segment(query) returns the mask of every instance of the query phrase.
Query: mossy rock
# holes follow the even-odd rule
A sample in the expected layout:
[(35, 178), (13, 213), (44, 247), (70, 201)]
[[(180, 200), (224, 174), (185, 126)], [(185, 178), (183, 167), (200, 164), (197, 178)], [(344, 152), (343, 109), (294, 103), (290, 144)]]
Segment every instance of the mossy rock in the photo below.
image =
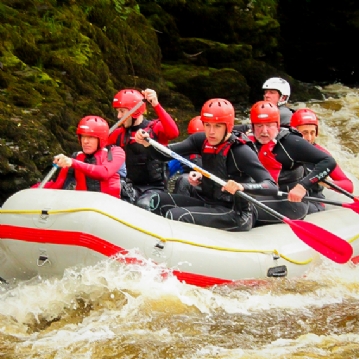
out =
[(8, 87), (8, 97), (11, 102), (16, 106), (28, 108), (40, 106), (42, 101), (42, 97), (34, 88), (30, 83), (25, 83), (21, 84), (17, 83)]
[(208, 66), (218, 68), (229, 67), (233, 67), (232, 64), (239, 62), (252, 57), (252, 46), (245, 44), (225, 44), (205, 39), (193, 38), (183, 38), (180, 42), (184, 57), (190, 62), (192, 62), (198, 66)]
[(6, 89), (9, 85), (11, 82), (11, 75), (8, 74), (3, 71), (0, 71), (0, 89)]
[(219, 69), (189, 65), (171, 65), (167, 64), (162, 66), (163, 74), (170, 88), (179, 92), (184, 93), (189, 97), (197, 109), (200, 109), (204, 102), (211, 98), (223, 98), (227, 99), (235, 104), (244, 104), (248, 102), (248, 96), (250, 90), (245, 78), (237, 71), (233, 69)]
[(140, 5), (141, 9), (141, 13), (145, 16), (157, 33), (158, 41), (161, 51), (162, 56), (166, 61), (177, 60), (183, 57), (182, 49), (180, 44), (181, 38), (174, 18), (172, 15), (165, 11), (165, 9), (155, 2), (145, 3)]
[[(157, 22), (161, 24), (163, 18), (166, 24), (170, 24), (172, 33), (171, 36), (163, 36), (161, 46), (166, 49), (170, 49), (171, 39), (178, 39), (178, 35), (182, 39), (197, 37), (227, 44), (240, 44), (254, 45), (254, 53), (259, 56), (267, 55), (268, 52), (273, 58), (278, 52), (278, 38), (280, 38), (280, 27), (277, 18), (277, 12), (278, 0), (266, 0), (254, 2), (242, 1), (233, 1), (217, 0), (208, 2), (198, 1), (162, 1), (156, 2), (167, 13), (166, 16), (162, 13), (151, 3), (139, 0), (140, 6), (145, 9), (146, 13), (153, 17), (157, 16)], [(177, 59), (171, 57), (170, 51), (165, 51), (164, 61), (170, 61), (181, 59), (179, 55)], [(174, 53), (177, 53), (177, 46), (178, 42), (174, 42), (175, 49)], [(155, 22), (151, 24), (156, 28)], [(163, 25), (160, 29), (162, 35)], [(164, 42), (168, 39), (168, 43)], [(188, 53), (196, 53), (196, 51)]]

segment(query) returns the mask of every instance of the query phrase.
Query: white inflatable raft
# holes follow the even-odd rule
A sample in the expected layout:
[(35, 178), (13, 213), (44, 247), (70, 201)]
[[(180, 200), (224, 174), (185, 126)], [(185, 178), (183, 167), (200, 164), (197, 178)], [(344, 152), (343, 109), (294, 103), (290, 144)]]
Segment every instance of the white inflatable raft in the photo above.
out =
[[(2, 281), (29, 279), (38, 275), (45, 277), (62, 275), (65, 269), (74, 266), (85, 266), (92, 265), (107, 257), (121, 254), (118, 259), (130, 262), (140, 262), (139, 257), (150, 259), (159, 264), (163, 264), (180, 279), (190, 284), (201, 286), (266, 279), (270, 277), (299, 277), (321, 259), (321, 255), (298, 238), (289, 225), (284, 223), (256, 228), (248, 232), (232, 233), (205, 227), (173, 221), (160, 217), (105, 194), (91, 192), (37, 189), (27, 189), (19, 192), (9, 198), (0, 210), (0, 277)], [(352, 210), (338, 206), (327, 205), (327, 211), (307, 216), (305, 220), (325, 229), (352, 244), (354, 250), (352, 259), (355, 263), (359, 261), (359, 214)], [(351, 203), (351, 199), (331, 190), (326, 190), (326, 198)], [(357, 196), (359, 189), (359, 180), (351, 176), (354, 182)], [(128, 251), (135, 249), (140, 256), (129, 256)]]

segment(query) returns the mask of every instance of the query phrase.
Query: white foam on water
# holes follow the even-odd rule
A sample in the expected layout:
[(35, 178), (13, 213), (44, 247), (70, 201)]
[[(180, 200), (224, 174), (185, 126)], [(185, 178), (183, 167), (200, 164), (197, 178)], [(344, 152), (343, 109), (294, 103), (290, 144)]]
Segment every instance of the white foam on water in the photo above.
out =
[(324, 258), (322, 263), (307, 274), (305, 280), (316, 281), (323, 284), (308, 293), (278, 293), (269, 286), (266, 290), (250, 291), (243, 290), (233, 291), (228, 295), (209, 289), (196, 287), (179, 282), (177, 278), (170, 274), (164, 279), (162, 275), (165, 269), (148, 261), (146, 265), (127, 265), (121, 264), (114, 260), (108, 259), (93, 266), (79, 269), (68, 269), (61, 279), (37, 279), (22, 283), (4, 293), (0, 294), (0, 314), (14, 318), (17, 323), (27, 324), (44, 320), (49, 322), (64, 315), (65, 311), (79, 309), (78, 298), (86, 304), (100, 302), (105, 292), (109, 298), (105, 299), (111, 301), (111, 293), (121, 293), (126, 302), (120, 309), (120, 316), (125, 317), (138, 310), (143, 305), (144, 301), (167, 300), (172, 300), (183, 303), (186, 307), (195, 307), (200, 312), (209, 314), (219, 309), (227, 313), (239, 313), (246, 314), (259, 311), (267, 311), (277, 307), (288, 310), (303, 310), (307, 307), (319, 307), (325, 305), (339, 303), (346, 299), (359, 299), (359, 285), (357, 281), (359, 274), (359, 267), (348, 264), (340, 265)]
[(359, 144), (357, 140), (357, 135), (359, 128), (359, 89), (354, 89), (343, 86), (339, 84), (328, 86), (322, 90), (330, 94), (340, 93), (342, 95), (338, 98), (334, 98), (329, 95), (325, 101), (312, 103), (297, 103), (292, 107), (295, 109), (307, 107), (312, 109), (317, 115), (320, 121), (319, 130), (319, 137), (317, 142), (328, 150), (337, 161), (343, 170), (349, 171), (359, 178), (359, 161), (358, 152)]

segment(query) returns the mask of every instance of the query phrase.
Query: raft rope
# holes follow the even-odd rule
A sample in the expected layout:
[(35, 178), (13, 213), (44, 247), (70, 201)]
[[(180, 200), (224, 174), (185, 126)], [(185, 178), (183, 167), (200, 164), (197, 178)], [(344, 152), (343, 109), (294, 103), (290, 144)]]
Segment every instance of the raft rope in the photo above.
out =
[(353, 243), (355, 240), (359, 239), (359, 234), (356, 235), (348, 240), (349, 243)]
[[(302, 261), (298, 261), (290, 258), (280, 253), (276, 249), (272, 250), (241, 249), (207, 245), (181, 239), (171, 238), (165, 238), (154, 233), (145, 230), (145, 229), (138, 227), (100, 210), (92, 208), (72, 208), (74, 209), (54, 210), (43, 211), (41, 210), (8, 210), (0, 209), (0, 214), (26, 214), (51, 215), (67, 213), (83, 212), (90, 211), (98, 213), (103, 215), (127, 226), (138, 231), (153, 237), (164, 243), (169, 242), (175, 242), (185, 244), (192, 246), (215, 250), (232, 252), (255, 253), (270, 254), (281, 257), (285, 260), (294, 264), (301, 265), (305, 265), (310, 263), (314, 258)], [(359, 234), (348, 240), (349, 244), (353, 242), (359, 238)]]

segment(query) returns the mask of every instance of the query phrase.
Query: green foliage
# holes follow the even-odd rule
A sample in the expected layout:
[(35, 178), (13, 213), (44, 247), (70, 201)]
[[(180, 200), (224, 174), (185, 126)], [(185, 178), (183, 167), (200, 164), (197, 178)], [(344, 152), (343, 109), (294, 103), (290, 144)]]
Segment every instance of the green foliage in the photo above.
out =
[(186, 4), (187, 1), (185, 0), (139, 0), (138, 2), (140, 5), (145, 4), (150, 4), (154, 3), (160, 5), (160, 6), (165, 5), (173, 5)]
[(129, 15), (133, 13), (140, 14), (140, 8), (138, 4), (136, 3), (135, 3), (131, 6), (132, 7), (128, 6), (128, 0), (112, 0), (115, 6), (115, 9), (116, 11), (119, 15), (122, 20), (126, 21)]
[(47, 12), (43, 15), (42, 20), (44, 25), (48, 28), (51, 33), (55, 33), (59, 31), (61, 31), (64, 26), (63, 22), (58, 22), (54, 14), (50, 12)]

